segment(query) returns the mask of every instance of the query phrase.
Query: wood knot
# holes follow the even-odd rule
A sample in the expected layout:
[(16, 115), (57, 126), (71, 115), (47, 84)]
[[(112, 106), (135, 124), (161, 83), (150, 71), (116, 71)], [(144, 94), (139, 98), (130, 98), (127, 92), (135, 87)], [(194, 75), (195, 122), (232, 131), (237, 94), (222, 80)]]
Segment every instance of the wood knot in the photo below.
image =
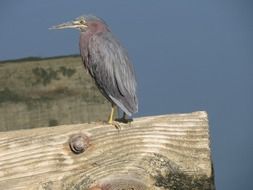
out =
[(82, 153), (88, 148), (89, 144), (89, 137), (87, 135), (80, 133), (79, 134), (75, 134), (71, 136), (69, 140), (69, 144), (70, 148), (73, 153), (78, 154)]

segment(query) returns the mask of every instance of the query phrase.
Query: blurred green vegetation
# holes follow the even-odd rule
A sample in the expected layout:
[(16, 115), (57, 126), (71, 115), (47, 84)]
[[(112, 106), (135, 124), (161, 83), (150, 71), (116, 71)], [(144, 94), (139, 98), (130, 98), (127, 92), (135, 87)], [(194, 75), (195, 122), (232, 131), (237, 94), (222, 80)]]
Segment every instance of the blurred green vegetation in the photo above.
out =
[(71, 77), (76, 71), (74, 70), (76, 69), (67, 68), (63, 66), (61, 66), (59, 71), (63, 74), (63, 76)]
[(3, 88), (5, 89), (0, 90), (0, 105), (3, 102), (12, 102), (16, 103), (15, 102), (25, 101), (28, 99), (24, 97), (19, 95), (12, 91), (7, 87)]
[(44, 84), (42, 85), (46, 85), (48, 84), (53, 80), (59, 80), (60, 78), (59, 79), (58, 75), (57, 71), (56, 71), (51, 68), (43, 69), (45, 68), (34, 68), (32, 71), (34, 75), (35, 75), (37, 80), (36, 79), (35, 83), (33, 83), (34, 85), (40, 83)]
[(42, 83), (44, 86), (50, 84), (52, 80), (60, 80), (60, 78), (59, 74), (61, 74), (69, 78), (74, 74), (75, 74), (76, 70), (75, 69), (67, 68), (63, 66), (61, 66), (58, 70), (54, 70), (51, 68), (45, 68), (37, 67), (32, 69), (32, 71), (36, 78), (36, 81), (32, 84), (34, 85), (40, 83)]

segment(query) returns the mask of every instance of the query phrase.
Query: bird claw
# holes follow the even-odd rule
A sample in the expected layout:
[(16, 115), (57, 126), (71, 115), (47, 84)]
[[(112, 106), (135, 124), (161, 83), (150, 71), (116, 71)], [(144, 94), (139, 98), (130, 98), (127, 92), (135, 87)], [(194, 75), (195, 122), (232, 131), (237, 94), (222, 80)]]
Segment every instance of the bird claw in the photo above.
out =
[(108, 123), (114, 126), (116, 129), (121, 130), (121, 124), (132, 124), (130, 123), (134, 120), (132, 119), (127, 118), (125, 112), (122, 118), (120, 118), (113, 120), (113, 113), (114, 107), (112, 107), (112, 111), (110, 116), (109, 117)]
[(121, 127), (119, 122), (117, 121), (113, 121), (108, 123), (113, 126), (118, 130), (121, 130)]
[(115, 121), (111, 124), (113, 125), (114, 125), (114, 126), (117, 130), (121, 130), (121, 126), (119, 122)]
[(119, 118), (120, 119), (116, 119), (111, 122), (109, 122), (109, 124), (114, 126), (116, 129), (121, 130), (122, 126), (121, 128), (122, 125), (127, 126), (125, 125), (131, 126), (131, 121), (132, 123), (133, 119)]

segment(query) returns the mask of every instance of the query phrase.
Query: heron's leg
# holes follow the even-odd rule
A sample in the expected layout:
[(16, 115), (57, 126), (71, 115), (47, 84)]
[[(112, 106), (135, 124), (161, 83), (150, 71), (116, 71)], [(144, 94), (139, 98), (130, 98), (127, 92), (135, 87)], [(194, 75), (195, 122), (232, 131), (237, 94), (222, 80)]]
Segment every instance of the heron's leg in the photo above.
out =
[(110, 124), (114, 123), (113, 122), (113, 117), (115, 109), (115, 105), (112, 105), (111, 111), (108, 122)]
[(114, 117), (115, 108), (116, 106), (112, 104), (111, 113), (109, 117), (108, 124), (110, 124), (114, 126), (115, 128), (119, 130), (120, 128), (121, 130), (121, 128), (120, 124), (116, 121), (115, 122), (113, 115)]

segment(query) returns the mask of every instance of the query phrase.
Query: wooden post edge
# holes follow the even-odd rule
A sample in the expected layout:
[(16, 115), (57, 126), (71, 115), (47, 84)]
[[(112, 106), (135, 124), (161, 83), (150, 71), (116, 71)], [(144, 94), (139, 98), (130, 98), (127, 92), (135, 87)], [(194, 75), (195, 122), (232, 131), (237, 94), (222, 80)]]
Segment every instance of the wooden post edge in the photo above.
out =
[(0, 189), (10, 190), (21, 189), (43, 190), (56, 189), (88, 189), (92, 190), (131, 189), (152, 189), (156, 190), (161, 189), (180, 189), (211, 190), (215, 189), (211, 156), (209, 135), (208, 118), (206, 112), (194, 112), (185, 114), (175, 114), (137, 118), (129, 124), (120, 124), (122, 129), (118, 130), (110, 125), (99, 123), (95, 123), (71, 125), (5, 132), (0, 133)]

